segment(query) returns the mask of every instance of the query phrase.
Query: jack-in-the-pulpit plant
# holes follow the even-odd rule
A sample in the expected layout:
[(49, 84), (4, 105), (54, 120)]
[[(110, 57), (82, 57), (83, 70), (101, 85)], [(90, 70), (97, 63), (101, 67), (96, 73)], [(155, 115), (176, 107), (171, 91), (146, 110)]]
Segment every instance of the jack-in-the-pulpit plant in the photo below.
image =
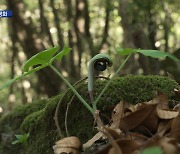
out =
[(88, 74), (88, 90), (89, 92), (92, 105), (93, 106), (89, 105), (91, 103), (86, 102), (82, 97), (76, 90), (69, 82), (59, 71), (58, 69), (53, 66), (53, 62), (56, 60), (60, 60), (66, 55), (70, 52), (71, 49), (67, 47), (64, 47), (63, 50), (58, 53), (57, 52), (59, 49), (59, 47), (53, 47), (53, 48), (43, 51), (35, 55), (25, 62), (23, 68), (23, 74), (15, 78), (8, 81), (3, 85), (0, 87), (0, 91), (12, 84), (12, 83), (21, 79), (26, 76), (38, 71), (46, 67), (50, 67), (68, 86), (78, 98), (91, 113), (92, 113), (94, 117), (97, 110), (97, 103), (110, 84), (115, 75), (117, 75), (130, 57), (132, 53), (140, 53), (146, 56), (149, 56), (153, 58), (163, 58), (168, 57), (175, 61), (180, 62), (180, 60), (171, 54), (169, 53), (156, 50), (150, 50), (132, 49), (128, 49), (130, 48), (124, 49), (118, 48), (117, 50), (117, 54), (122, 55), (128, 55), (119, 67), (112, 78), (108, 81), (104, 88), (96, 99), (94, 100), (93, 94), (92, 91), (93, 91), (94, 73), (93, 75), (94, 70), (100, 71), (104, 71), (107, 67), (108, 66), (112, 66), (112, 61), (110, 57), (106, 54), (99, 54), (95, 56), (91, 59), (89, 63)]

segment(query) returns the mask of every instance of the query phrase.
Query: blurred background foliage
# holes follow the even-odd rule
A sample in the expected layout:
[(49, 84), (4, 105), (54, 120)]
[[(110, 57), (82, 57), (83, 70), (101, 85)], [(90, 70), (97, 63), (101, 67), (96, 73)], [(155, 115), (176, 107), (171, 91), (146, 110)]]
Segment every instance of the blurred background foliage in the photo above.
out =
[[(8, 19), (6, 18), (0, 18), (0, 82), (0, 86), (9, 79), (22, 73), (22, 65), (26, 60), (38, 52), (56, 45), (60, 45), (61, 49), (66, 45), (72, 48), (72, 52), (60, 62), (55, 64), (63, 74), (72, 83), (87, 75), (87, 63), (91, 57), (98, 53), (107, 53), (112, 56), (114, 63), (113, 68), (110, 68), (104, 75), (112, 74), (117, 67), (122, 61), (123, 57), (116, 57), (114, 50), (118, 47), (127, 48), (156, 49), (172, 53), (180, 59), (180, 1), (178, 0), (99, 0), (38, 0), (34, 1), (24, 0), (6, 0), (0, 1), (0, 10), (8, 9), (13, 11), (13, 17)], [(50, 69), (45, 69), (35, 74), (30, 76), (14, 84), (0, 93), (0, 112), (10, 111), (15, 104), (24, 104), (36, 99), (40, 99), (53, 96), (64, 90), (66, 87)], [(120, 75), (129, 74), (148, 74), (167, 75), (167, 71), (180, 83), (180, 64), (176, 63), (169, 59), (163, 60), (156, 60), (139, 55), (134, 55), (123, 70)]]

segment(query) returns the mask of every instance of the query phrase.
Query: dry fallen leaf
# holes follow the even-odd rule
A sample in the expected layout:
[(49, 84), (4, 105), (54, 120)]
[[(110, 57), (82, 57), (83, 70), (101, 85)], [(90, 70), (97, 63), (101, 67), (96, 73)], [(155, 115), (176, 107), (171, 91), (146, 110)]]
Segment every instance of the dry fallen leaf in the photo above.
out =
[(83, 145), (83, 149), (85, 149), (91, 146), (98, 140), (104, 136), (102, 132), (98, 132), (94, 137), (89, 140), (84, 144)]
[(79, 152), (81, 148), (82, 145), (79, 139), (80, 138), (78, 138), (74, 136), (70, 136), (72, 137), (67, 137), (60, 140), (56, 142), (57, 143), (53, 146), (54, 152), (54, 154), (58, 154), (67, 153), (79, 154)]
[(148, 102), (143, 103), (134, 105), (131, 105), (125, 102), (121, 102), (117, 104), (113, 111), (111, 119), (111, 124), (108, 126), (104, 126), (102, 123), (102, 127), (98, 127), (99, 133), (89, 141), (88, 146), (91, 146), (93, 143), (101, 138), (106, 136), (109, 141), (109, 144), (105, 146), (105, 145), (96, 152), (96, 154), (140, 154), (142, 149), (151, 147), (156, 146), (163, 150), (163, 154), (167, 154), (180, 153), (180, 116), (178, 106), (172, 110), (173, 109), (169, 109), (167, 96), (164, 94), (159, 92), (154, 99)]
[(120, 128), (121, 130), (128, 131), (133, 129), (140, 125), (149, 115), (155, 108), (156, 107), (156, 103), (154, 106), (154, 104), (146, 105), (148, 104), (141, 106), (140, 109), (126, 116), (125, 116), (121, 119)]
[(174, 89), (174, 90), (176, 97), (180, 98), (180, 89), (178, 90), (179, 89)]
[(166, 137), (162, 138), (159, 142), (161, 143), (159, 143), (162, 148), (164, 154), (175, 154), (177, 151), (177, 147), (176, 149), (175, 145), (171, 144), (170, 142), (172, 139)]
[(120, 129), (114, 129), (107, 127), (106, 128), (106, 132), (110, 134), (111, 135), (113, 139), (118, 139), (122, 137)]
[(119, 128), (121, 118), (123, 114), (124, 104), (124, 102), (122, 101), (116, 105), (112, 113), (112, 123), (110, 127), (115, 129)]
[[(139, 146), (135, 141), (128, 139), (118, 139), (120, 140), (116, 140), (116, 142), (121, 150), (122, 152), (122, 154), (130, 154), (135, 151), (139, 148)], [(114, 147), (110, 144), (109, 144), (102, 149), (96, 152), (96, 154), (116, 154), (112, 152), (116, 151), (115, 150)], [(120, 154), (119, 152), (118, 154)]]
[(144, 103), (147, 104), (165, 104), (163, 105), (168, 106), (168, 98), (164, 93), (160, 92), (156, 93), (158, 94), (150, 101)]
[(163, 120), (159, 123), (157, 131), (157, 134), (160, 136), (164, 136), (166, 132), (169, 132), (171, 128), (172, 120), (166, 119), (168, 120), (164, 119), (166, 120)]
[(160, 105), (158, 104), (156, 107), (157, 115), (158, 113), (159, 118), (164, 119), (171, 119), (177, 117), (179, 113), (179, 111), (169, 110), (171, 109), (167, 110), (169, 109), (162, 109)]
[(176, 138), (180, 143), (180, 114), (174, 119), (173, 119), (171, 128), (170, 137)]

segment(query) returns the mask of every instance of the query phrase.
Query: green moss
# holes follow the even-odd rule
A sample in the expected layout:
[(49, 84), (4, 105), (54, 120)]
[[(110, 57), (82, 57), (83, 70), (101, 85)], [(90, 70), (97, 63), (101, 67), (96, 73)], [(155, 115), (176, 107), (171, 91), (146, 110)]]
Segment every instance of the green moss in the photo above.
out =
[(45, 107), (45, 106), (48, 101), (46, 100), (42, 100), (40, 101), (36, 101), (33, 103), (32, 104), (20, 105), (14, 108), (14, 110), (5, 116), (0, 119), (0, 132), (1, 136), (0, 141), (0, 153), (14, 153), (14, 151), (16, 151), (20, 153), (21, 149), (23, 149), (23, 146), (21, 145), (12, 145), (11, 143), (15, 138), (14, 134), (22, 134), (23, 132), (24, 131), (20, 130), (20, 126), (26, 116), (41, 109)]
[[(16, 109), (11, 113), (3, 118), (0, 123), (2, 125), (0, 128), (0, 132), (4, 132), (8, 133), (8, 130), (10, 129), (13, 135), (18, 131), (25, 133), (29, 132), (30, 134), (28, 141), (26, 152), (36, 154), (48, 153), (49, 154), (53, 153), (52, 147), (59, 138), (55, 124), (54, 119), (54, 115), (56, 107), (62, 95), (59, 95), (55, 97), (47, 100), (41, 105), (41, 101), (25, 106), (19, 107), (19, 109)], [(112, 106), (118, 103), (122, 99), (130, 103), (136, 104), (142, 102), (147, 101), (153, 98), (157, 91), (162, 91), (170, 97), (174, 97), (173, 89), (178, 87), (178, 84), (173, 80), (166, 77), (154, 76), (134, 76), (131, 75), (123, 77), (118, 77), (113, 80), (110, 86), (99, 101), (98, 106), (102, 113), (109, 115), (112, 110)], [(75, 135), (79, 137), (83, 142), (87, 141), (95, 132), (93, 130), (93, 117), (89, 112), (75, 96), (69, 108), (68, 117), (67, 116), (68, 122), (67, 127), (70, 135)], [(63, 100), (60, 106), (59, 115), (59, 122), (62, 132), (66, 136), (64, 122), (67, 105), (71, 98), (73, 94), (72, 92), (69, 92)], [(76, 87), (78, 91), (83, 97), (86, 101), (90, 102), (87, 90), (87, 83), (82, 83)], [(98, 79), (95, 85), (96, 89), (94, 93), (95, 97), (100, 93), (104, 86), (107, 81), (101, 80)], [(0, 152), (4, 153), (5, 145), (0, 146)], [(18, 121), (17, 125), (12, 121)], [(10, 128), (6, 130), (6, 124)], [(11, 145), (10, 149), (14, 148)], [(0, 145), (2, 142), (0, 140)], [(7, 150), (6, 153), (8, 154)]]
[[(129, 76), (122, 77), (118, 77), (114, 79), (108, 89), (104, 94), (101, 100), (99, 101), (102, 102), (106, 99), (107, 104), (111, 104), (115, 102), (117, 102), (123, 99), (124, 100), (132, 104), (140, 103), (146, 101), (150, 100), (156, 95), (157, 91), (160, 91), (171, 97), (174, 95), (173, 89), (176, 87), (178, 87), (178, 84), (173, 80), (167, 77), (157, 76), (145, 76), (137, 75), (139, 76), (127, 75)], [(102, 88), (101, 83), (98, 83), (99, 89), (98, 87), (97, 93), (99, 93), (100, 92)], [(112, 101), (113, 97), (115, 99)]]

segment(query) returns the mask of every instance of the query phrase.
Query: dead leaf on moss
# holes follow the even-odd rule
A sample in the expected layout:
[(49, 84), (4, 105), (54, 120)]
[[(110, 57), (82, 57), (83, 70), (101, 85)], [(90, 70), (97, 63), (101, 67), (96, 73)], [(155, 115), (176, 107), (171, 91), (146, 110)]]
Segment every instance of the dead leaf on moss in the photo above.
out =
[(145, 104), (159, 104), (160, 103), (166, 105), (164, 106), (168, 106), (168, 98), (164, 93), (160, 92), (159, 91), (156, 95), (151, 101), (145, 102)]
[(70, 136), (72, 137), (67, 137), (60, 140), (56, 142), (57, 143), (53, 146), (54, 152), (54, 154), (58, 154), (67, 153), (79, 154), (80, 150), (82, 145), (79, 139), (80, 138), (78, 138), (74, 136)]

